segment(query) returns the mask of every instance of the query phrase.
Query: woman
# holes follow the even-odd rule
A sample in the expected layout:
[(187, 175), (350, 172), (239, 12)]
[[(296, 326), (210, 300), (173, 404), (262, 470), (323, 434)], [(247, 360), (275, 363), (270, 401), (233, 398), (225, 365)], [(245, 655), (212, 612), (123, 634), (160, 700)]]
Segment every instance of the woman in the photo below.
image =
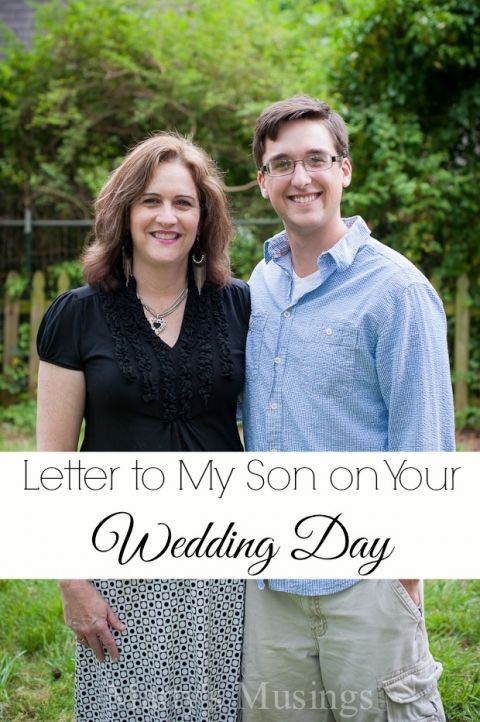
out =
[[(84, 254), (84, 274), (89, 285), (60, 296), (46, 313), (39, 332), (38, 450), (76, 450), (83, 418), (86, 424), (82, 451), (233, 451), (242, 449), (236, 425), (236, 402), (243, 380), (245, 339), (249, 314), (249, 299), (246, 284), (230, 279), (227, 248), (232, 232), (222, 181), (212, 161), (201, 149), (178, 135), (162, 133), (149, 138), (131, 151), (105, 184), (96, 201), (94, 241)], [(243, 583), (238, 580), (97, 580), (66, 580), (61, 583), (66, 621), (77, 637), (76, 720), (101, 722), (218, 721), (232, 722), (236, 719), (243, 611)]]

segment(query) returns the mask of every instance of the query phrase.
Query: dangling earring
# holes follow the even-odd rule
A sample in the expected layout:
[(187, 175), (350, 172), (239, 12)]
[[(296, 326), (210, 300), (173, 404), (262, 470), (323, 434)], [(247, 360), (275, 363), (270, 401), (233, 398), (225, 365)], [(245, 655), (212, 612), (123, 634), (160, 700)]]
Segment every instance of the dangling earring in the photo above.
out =
[(196, 287), (200, 296), (206, 278), (206, 272), (207, 258), (206, 253), (202, 251), (200, 247), (199, 236), (197, 236), (196, 243), (191, 256), (193, 268), (193, 275)]
[(130, 279), (132, 276), (132, 260), (131, 256), (132, 248), (132, 241), (130, 231), (127, 231), (126, 236), (124, 243), (122, 247), (122, 266), (125, 279), (125, 286), (128, 287)]

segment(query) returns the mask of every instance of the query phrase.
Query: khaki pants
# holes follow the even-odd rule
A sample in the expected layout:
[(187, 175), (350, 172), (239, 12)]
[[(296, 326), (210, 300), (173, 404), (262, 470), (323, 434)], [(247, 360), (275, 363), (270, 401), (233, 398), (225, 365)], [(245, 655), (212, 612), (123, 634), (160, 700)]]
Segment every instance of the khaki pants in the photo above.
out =
[(256, 582), (247, 582), (245, 639), (243, 669), (243, 722), (341, 722), (348, 720), (363, 722), (445, 722), (445, 717), (437, 686), (442, 667), (431, 657), (422, 613), (398, 580), (363, 580), (348, 589), (331, 595), (309, 597), (257, 588)]

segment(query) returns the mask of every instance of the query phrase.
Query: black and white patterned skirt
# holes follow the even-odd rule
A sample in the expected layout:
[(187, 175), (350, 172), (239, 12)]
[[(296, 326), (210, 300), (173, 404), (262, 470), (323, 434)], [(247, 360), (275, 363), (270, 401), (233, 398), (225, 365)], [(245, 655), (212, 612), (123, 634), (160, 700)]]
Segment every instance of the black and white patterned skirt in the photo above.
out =
[(113, 632), (121, 655), (119, 663), (97, 661), (92, 651), (77, 644), (76, 693), (76, 722), (236, 722), (238, 715), (238, 692), (240, 673), (243, 624), (244, 582), (240, 580), (95, 580), (94, 584), (128, 628), (125, 632)]

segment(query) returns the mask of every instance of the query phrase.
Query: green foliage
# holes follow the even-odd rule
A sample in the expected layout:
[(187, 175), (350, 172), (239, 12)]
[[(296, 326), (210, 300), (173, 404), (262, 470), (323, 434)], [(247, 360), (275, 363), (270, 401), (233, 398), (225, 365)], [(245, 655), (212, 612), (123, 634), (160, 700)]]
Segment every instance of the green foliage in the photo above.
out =
[[(347, 118), (351, 126), (355, 167), (353, 187), (346, 197), (345, 211), (363, 213), (381, 239), (398, 248), (429, 271), (436, 269), (449, 281), (465, 269), (479, 265), (477, 206), (480, 99), (478, 66), (480, 54), (480, 8), (476, 0), (344, 0), (336, 2), (239, 0), (180, 2), (174, 7), (150, 0), (99, 2), (95, 0), (52, 0), (37, 7), (35, 35), (29, 52), (11, 37), (6, 40), (5, 59), (0, 64), (0, 136), (3, 142), (0, 181), (12, 190), (5, 203), (32, 202), (37, 213), (90, 216), (95, 192), (130, 145), (158, 129), (175, 129), (192, 135), (211, 152), (225, 172), (227, 185), (242, 185), (255, 175), (249, 151), (252, 128), (257, 113), (269, 101), (297, 92), (308, 92), (331, 101)], [(244, 217), (265, 213), (266, 207), (255, 188), (232, 196), (234, 211)]]
[(477, 722), (480, 715), (480, 679), (478, 665), (480, 650), (480, 581), (439, 580), (426, 582), (425, 597), (426, 616), (432, 654), (442, 662), (444, 671), (439, 683), (445, 709), (449, 722)]
[(59, 277), (63, 272), (67, 275), (70, 288), (76, 288), (82, 286), (84, 283), (82, 265), (79, 260), (70, 260), (48, 266), (47, 271), (47, 289), (50, 296), (55, 297), (57, 293)]
[(0, 180), (15, 193), (33, 201), (37, 212), (47, 209), (60, 215), (89, 216), (92, 199), (107, 175), (132, 144), (157, 130), (175, 129), (193, 136), (211, 152), (225, 172), (228, 185), (242, 184), (252, 178), (254, 171), (249, 150), (253, 121), (265, 102), (287, 92), (295, 83), (295, 67), (284, 54), (284, 47), (295, 45), (289, 28), (290, 12), (279, 12), (279, 3), (250, 0), (226, 0), (222, 3), (201, 0), (194, 5), (180, 2), (174, 8), (153, 0), (139, 0), (130, 4), (117, 0), (101, 3), (96, 0), (52, 0), (36, 8), (36, 30), (30, 52), (14, 42), (7, 43), (5, 60), (0, 65), (0, 134), (4, 144)]
[[(11, 349), (12, 356), (10, 364), (2, 370), (0, 370), (0, 392), (6, 392), (12, 395), (22, 394), (26, 389), (27, 385), (29, 342), (29, 323), (20, 323), (18, 331), (18, 342), (15, 348)], [(5, 286), (5, 297), (12, 301), (16, 301), (22, 298), (29, 287), (29, 279), (24, 275), (16, 273), (8, 276)], [(3, 346), (1, 332), (0, 333), (0, 358), (3, 358)], [(1, 316), (0, 321), (4, 321)]]
[[(7, 43), (5, 60), (0, 65), (0, 128), (3, 145), (0, 179), (17, 195), (33, 202), (37, 212), (89, 216), (93, 197), (111, 169), (134, 142), (159, 129), (174, 129), (191, 134), (216, 157), (229, 185), (243, 184), (254, 176), (249, 148), (254, 118), (268, 101), (296, 92), (309, 92), (332, 101), (351, 123), (355, 169), (353, 187), (346, 197), (346, 211), (363, 213), (381, 239), (400, 249), (428, 271), (438, 269), (449, 279), (473, 264), (479, 266), (477, 205), (480, 98), (478, 74), (480, 10), (475, 0), (345, 0), (341, 2), (259, 2), (255, 0), (228, 0), (221, 4), (203, 0), (193, 5), (181, 2), (173, 9), (154, 0), (141, 0), (129, 5), (120, 0), (103, 3), (93, 0), (50, 1), (37, 8), (37, 29), (30, 52), (11, 39)], [(233, 197), (234, 210), (243, 215), (264, 214), (266, 207), (255, 188)]]
[(346, 3), (347, 13), (338, 25), (336, 39), (339, 54), (331, 74), (331, 80), (343, 102), (352, 131), (355, 171), (353, 189), (347, 196), (347, 207), (364, 214), (380, 238), (403, 251), (428, 272), (438, 269), (443, 279), (453, 280), (463, 272), (480, 266), (478, 213), (475, 209), (478, 202), (480, 117), (480, 5), (472, 0), (371, 0), (367, 4), (351, 0)]
[(456, 412), (455, 417), (457, 430), (462, 431), (466, 429), (480, 430), (480, 407), (476, 406), (468, 406), (464, 409)]
[(56, 581), (0, 580), (0, 607), (2, 611), (2, 623), (0, 634), (0, 717), (17, 722), (53, 721), (70, 722), (73, 718), (73, 692), (74, 646), (73, 636), (63, 623), (60, 597)]
[(8, 696), (7, 686), (14, 674), (15, 663), (25, 652), (19, 652), (12, 656), (5, 653), (0, 653), (0, 703), (8, 701), (9, 697)]
[(29, 279), (25, 276), (17, 273), (14, 275), (10, 275), (7, 279), (5, 286), (5, 290), (7, 298), (12, 301), (16, 300), (22, 297), (27, 289), (29, 284)]
[[(13, 396), (21, 396), (27, 390), (28, 376), (29, 342), (30, 325), (27, 321), (19, 325), (18, 334), (18, 345), (12, 350), (13, 354), (10, 365), (5, 368), (3, 373), (0, 373), (0, 391), (4, 391)], [(0, 343), (0, 351), (2, 351), (2, 346)]]
[(231, 246), (230, 251), (233, 272), (236, 277), (248, 280), (254, 267), (261, 259), (263, 255), (263, 244), (257, 240), (254, 234), (246, 226), (240, 226), (237, 230), (237, 234)]
[(33, 434), (35, 430), (36, 416), (36, 405), (33, 400), (29, 400), (23, 402), (0, 408), (0, 424), (8, 424), (12, 426), (18, 431)]

